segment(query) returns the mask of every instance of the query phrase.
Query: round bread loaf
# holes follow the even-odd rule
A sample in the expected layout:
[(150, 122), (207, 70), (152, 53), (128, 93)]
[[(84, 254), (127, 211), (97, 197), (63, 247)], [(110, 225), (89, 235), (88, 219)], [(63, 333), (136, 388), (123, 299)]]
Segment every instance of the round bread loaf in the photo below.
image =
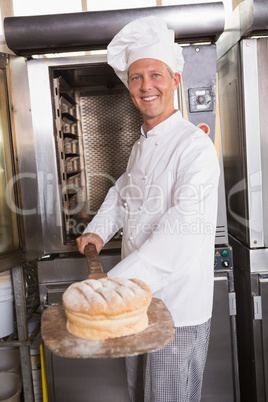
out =
[(106, 278), (96, 279), (89, 279), (70, 285), (63, 295), (63, 302), (67, 318), (67, 330), (72, 334), (78, 337), (91, 340), (103, 340), (128, 335), (135, 334), (144, 330), (148, 325), (148, 318), (147, 311), (152, 298), (151, 290), (143, 281), (136, 279)]

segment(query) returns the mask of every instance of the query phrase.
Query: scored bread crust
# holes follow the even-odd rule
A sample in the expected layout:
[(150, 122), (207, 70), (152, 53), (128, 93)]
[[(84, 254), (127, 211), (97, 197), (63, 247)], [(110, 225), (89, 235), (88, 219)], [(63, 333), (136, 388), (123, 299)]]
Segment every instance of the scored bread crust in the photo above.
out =
[(108, 278), (109, 277), (95, 280), (91, 279), (72, 284), (63, 294), (63, 302), (67, 318), (67, 330), (74, 335), (85, 339), (100, 340), (134, 334), (144, 330), (148, 325), (148, 321), (147, 310), (152, 298), (151, 290), (143, 281), (136, 279)]

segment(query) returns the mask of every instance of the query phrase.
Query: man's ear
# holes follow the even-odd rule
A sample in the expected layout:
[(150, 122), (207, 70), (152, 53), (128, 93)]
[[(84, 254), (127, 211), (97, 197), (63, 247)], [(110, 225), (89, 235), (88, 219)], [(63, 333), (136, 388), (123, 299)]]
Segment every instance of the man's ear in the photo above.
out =
[(175, 74), (174, 72), (174, 78), (173, 76), (174, 84), (174, 88), (173, 88), (174, 90), (177, 89), (181, 80), (181, 76), (180, 74), (176, 72)]

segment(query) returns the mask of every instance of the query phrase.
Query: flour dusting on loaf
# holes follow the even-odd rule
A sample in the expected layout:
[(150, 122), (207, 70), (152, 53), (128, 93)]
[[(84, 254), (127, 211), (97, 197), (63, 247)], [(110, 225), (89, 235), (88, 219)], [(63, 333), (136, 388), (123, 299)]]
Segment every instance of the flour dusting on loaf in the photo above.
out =
[(148, 318), (147, 311), (152, 298), (151, 290), (142, 280), (134, 279), (110, 278), (106, 277), (95, 280), (90, 279), (70, 285), (63, 295), (63, 302), (67, 318), (67, 330), (75, 336), (86, 339), (101, 340), (134, 334), (143, 331), (148, 325)]

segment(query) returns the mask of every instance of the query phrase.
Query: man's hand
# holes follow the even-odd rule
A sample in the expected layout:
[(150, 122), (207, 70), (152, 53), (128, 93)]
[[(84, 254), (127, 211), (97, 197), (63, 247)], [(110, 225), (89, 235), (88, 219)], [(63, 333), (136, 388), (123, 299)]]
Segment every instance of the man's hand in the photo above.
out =
[(84, 254), (84, 250), (86, 245), (89, 244), (94, 244), (96, 247), (97, 252), (99, 253), (103, 247), (103, 241), (99, 235), (92, 233), (86, 233), (76, 239), (77, 245), (80, 253)]

